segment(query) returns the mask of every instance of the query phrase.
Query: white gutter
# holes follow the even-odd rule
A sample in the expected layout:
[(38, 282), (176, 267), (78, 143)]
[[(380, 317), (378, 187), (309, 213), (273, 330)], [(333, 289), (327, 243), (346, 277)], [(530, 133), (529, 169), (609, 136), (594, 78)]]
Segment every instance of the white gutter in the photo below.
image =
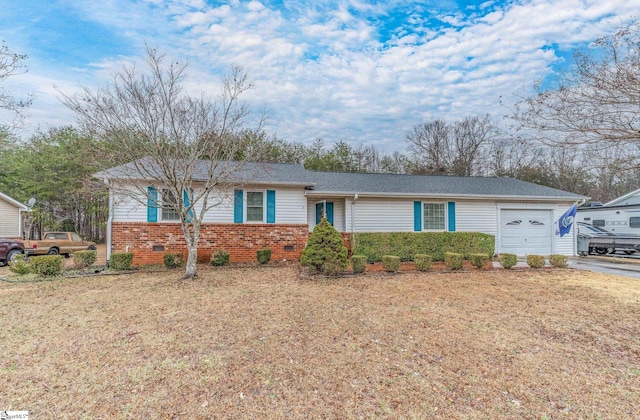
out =
[[(106, 229), (106, 261), (107, 267), (109, 266), (111, 254), (112, 242), (112, 232), (113, 212), (114, 202), (112, 189), (109, 187), (108, 212), (108, 217)], [(105, 178), (104, 181), (107, 186), (109, 186), (109, 180)]]
[[(359, 193), (359, 197), (384, 198), (442, 198), (459, 199), (461, 198), (473, 200), (483, 200), (488, 198), (508, 200), (529, 201), (569, 202), (584, 199), (583, 196), (579, 198), (574, 197), (542, 196), (501, 195), (458, 194), (418, 193)], [(305, 190), (305, 196), (318, 196), (351, 197), (354, 193), (326, 191)]]

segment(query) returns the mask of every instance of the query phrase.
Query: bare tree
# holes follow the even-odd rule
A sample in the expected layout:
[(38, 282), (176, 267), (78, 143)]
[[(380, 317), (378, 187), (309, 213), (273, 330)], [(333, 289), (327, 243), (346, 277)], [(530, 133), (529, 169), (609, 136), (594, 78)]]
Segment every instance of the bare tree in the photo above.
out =
[[(31, 99), (20, 100), (5, 91), (4, 87), (0, 87), (0, 108), (9, 111), (13, 116), (12, 120), (7, 122), (0, 122), (0, 145), (2, 144), (1, 140), (9, 134), (11, 130), (19, 127), (22, 122), (22, 111), (31, 104)], [(26, 72), (26, 68), (23, 61), (28, 57), (23, 54), (12, 53), (4, 41), (0, 45), (0, 83), (4, 82), (7, 78)]]
[(567, 143), (572, 144), (590, 144), (604, 149), (615, 143), (632, 147), (637, 151), (640, 134), (640, 22), (632, 26), (619, 30), (613, 35), (599, 39), (593, 43), (591, 49), (574, 53), (575, 65), (566, 73), (562, 75), (554, 88), (536, 85), (537, 94), (518, 103), (512, 116), (520, 129), (533, 130), (539, 138), (549, 144)]
[[(156, 200), (158, 206), (172, 210), (177, 214), (187, 246), (188, 254), (184, 278), (191, 278), (197, 275), (197, 251), (201, 225), (206, 212), (219, 204), (228, 196), (230, 185), (238, 180), (244, 169), (244, 163), (253, 157), (239, 153), (249, 113), (245, 105), (240, 102), (240, 96), (252, 87), (245, 73), (236, 66), (225, 79), (221, 91), (214, 101), (204, 96), (192, 97), (185, 93), (183, 85), (188, 63), (172, 62), (166, 66), (164, 56), (147, 46), (147, 73), (141, 73), (133, 66), (125, 66), (113, 74), (111, 82), (106, 86), (93, 91), (87, 88), (74, 95), (63, 95), (65, 105), (76, 112), (80, 125), (84, 131), (102, 140), (104, 158), (109, 158), (113, 165), (123, 165), (111, 187), (116, 192), (146, 205), (148, 199)], [(156, 197), (147, 190), (150, 183), (159, 189)], [(241, 160), (233, 161), (227, 158), (242, 156)]]
[(480, 116), (468, 117), (460, 121), (450, 124), (442, 120), (436, 120), (416, 126), (405, 135), (409, 143), (408, 148), (417, 164), (416, 172), (431, 174), (448, 174), (462, 176), (481, 175), (485, 170), (482, 160), (487, 148), (496, 137), (496, 130), (489, 116)]

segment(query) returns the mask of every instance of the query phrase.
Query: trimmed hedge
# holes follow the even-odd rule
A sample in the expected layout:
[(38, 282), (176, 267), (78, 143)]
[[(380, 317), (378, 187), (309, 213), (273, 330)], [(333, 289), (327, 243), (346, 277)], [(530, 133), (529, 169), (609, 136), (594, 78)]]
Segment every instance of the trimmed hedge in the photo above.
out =
[(257, 250), (256, 253), (257, 261), (261, 264), (263, 265), (269, 263), (271, 259), (271, 253), (272, 253), (271, 249), (266, 249)]
[(469, 259), (472, 265), (475, 267), (479, 269), (484, 268), (489, 260), (489, 256), (485, 254), (481, 254), (473, 253), (475, 254), (471, 254)]
[(211, 255), (210, 264), (213, 266), (224, 266), (229, 264), (230, 258), (230, 253), (226, 251), (222, 250), (216, 250), (218, 251), (214, 251)]
[(88, 267), (92, 265), (96, 262), (97, 256), (97, 252), (94, 250), (85, 250), (81, 251), (77, 251), (73, 253), (74, 266), (78, 269), (83, 269)]
[(352, 264), (352, 268), (354, 273), (361, 273), (365, 272), (366, 268), (366, 257), (362, 255), (353, 255), (351, 258)]
[(415, 266), (418, 271), (427, 271), (431, 270), (432, 266), (432, 258), (430, 255), (424, 254), (416, 254), (414, 257)]
[(549, 256), (549, 261), (552, 266), (558, 268), (564, 268), (568, 266), (568, 257), (564, 255), (557, 254), (553, 254)]
[(538, 269), (544, 267), (545, 263), (545, 259), (544, 256), (531, 254), (527, 256), (527, 260), (526, 258), (527, 263), (531, 268)]
[(382, 265), (386, 272), (397, 272), (399, 269), (400, 263), (400, 259), (398, 256), (388, 255), (384, 255), (382, 258)]
[(401, 261), (413, 261), (415, 256), (419, 254), (426, 254), (432, 256), (433, 261), (444, 261), (444, 252), (454, 252), (463, 254), (468, 259), (472, 253), (480, 253), (493, 256), (495, 248), (495, 237), (489, 234), (474, 232), (392, 232), (390, 233), (355, 233), (353, 242), (355, 246), (352, 254), (365, 255), (368, 262), (380, 262), (383, 255), (398, 255)]
[(458, 270), (462, 269), (464, 260), (464, 255), (459, 253), (445, 252), (444, 255), (444, 260), (445, 264), (449, 269), (454, 270)]
[(13, 257), (13, 260), (8, 263), (10, 271), (19, 275), (24, 275), (29, 274), (31, 270), (29, 262), (25, 254), (18, 254)]
[(109, 268), (115, 270), (131, 270), (133, 265), (132, 266), (133, 258), (133, 253), (129, 252), (123, 253), (115, 253), (111, 254), (111, 257), (109, 263)]
[(499, 261), (502, 266), (506, 269), (510, 269), (511, 268), (517, 264), (517, 255), (508, 253), (503, 253), (499, 255)]
[(35, 274), (43, 276), (56, 276), (61, 274), (63, 270), (63, 256), (57, 255), (46, 255), (44, 256), (40, 256), (35, 258), (31, 258), (30, 265), (30, 271)]
[(163, 258), (163, 262), (165, 267), (171, 269), (182, 267), (184, 263), (183, 253), (173, 253), (169, 252), (164, 254)]

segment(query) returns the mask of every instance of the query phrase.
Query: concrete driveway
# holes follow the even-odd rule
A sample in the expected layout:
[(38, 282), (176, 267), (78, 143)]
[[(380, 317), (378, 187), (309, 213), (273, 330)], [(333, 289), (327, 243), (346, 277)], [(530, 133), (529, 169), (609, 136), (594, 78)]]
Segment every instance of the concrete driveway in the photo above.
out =
[(640, 264), (634, 263), (630, 261), (626, 262), (622, 259), (615, 259), (615, 263), (612, 257), (595, 257), (589, 256), (587, 257), (573, 257), (569, 258), (569, 267), (572, 268), (582, 270), (588, 270), (594, 272), (624, 276), (640, 279)]

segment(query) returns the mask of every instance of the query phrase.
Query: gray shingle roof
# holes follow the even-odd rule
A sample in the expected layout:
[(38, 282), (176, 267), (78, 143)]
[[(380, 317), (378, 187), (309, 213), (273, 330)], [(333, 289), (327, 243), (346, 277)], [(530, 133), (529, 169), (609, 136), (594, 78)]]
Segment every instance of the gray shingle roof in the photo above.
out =
[[(515, 179), (503, 177), (472, 177), (386, 174), (329, 172), (310, 171), (297, 164), (261, 163), (243, 163), (240, 170), (235, 172), (229, 181), (244, 184), (287, 185), (305, 187), (311, 195), (348, 195), (353, 194), (381, 196), (395, 196), (402, 195), (456, 197), (510, 197), (571, 200), (579, 200), (587, 197), (576, 194)], [(131, 163), (99, 172), (94, 177), (113, 179), (123, 178), (134, 179), (145, 179), (133, 171), (133, 165)], [(196, 167), (194, 181), (206, 180), (209, 161), (199, 161)], [(125, 176), (132, 173), (136, 176)], [(231, 161), (231, 165), (238, 164)]]
[(379, 174), (355, 173), (320, 172), (312, 172), (315, 183), (314, 192), (328, 192), (353, 193), (379, 195), (413, 195), (470, 196), (494, 196), (554, 198), (576, 200), (586, 198), (580, 195), (523, 181), (511, 178), (501, 177), (470, 177), (448, 176), (415, 175)]

